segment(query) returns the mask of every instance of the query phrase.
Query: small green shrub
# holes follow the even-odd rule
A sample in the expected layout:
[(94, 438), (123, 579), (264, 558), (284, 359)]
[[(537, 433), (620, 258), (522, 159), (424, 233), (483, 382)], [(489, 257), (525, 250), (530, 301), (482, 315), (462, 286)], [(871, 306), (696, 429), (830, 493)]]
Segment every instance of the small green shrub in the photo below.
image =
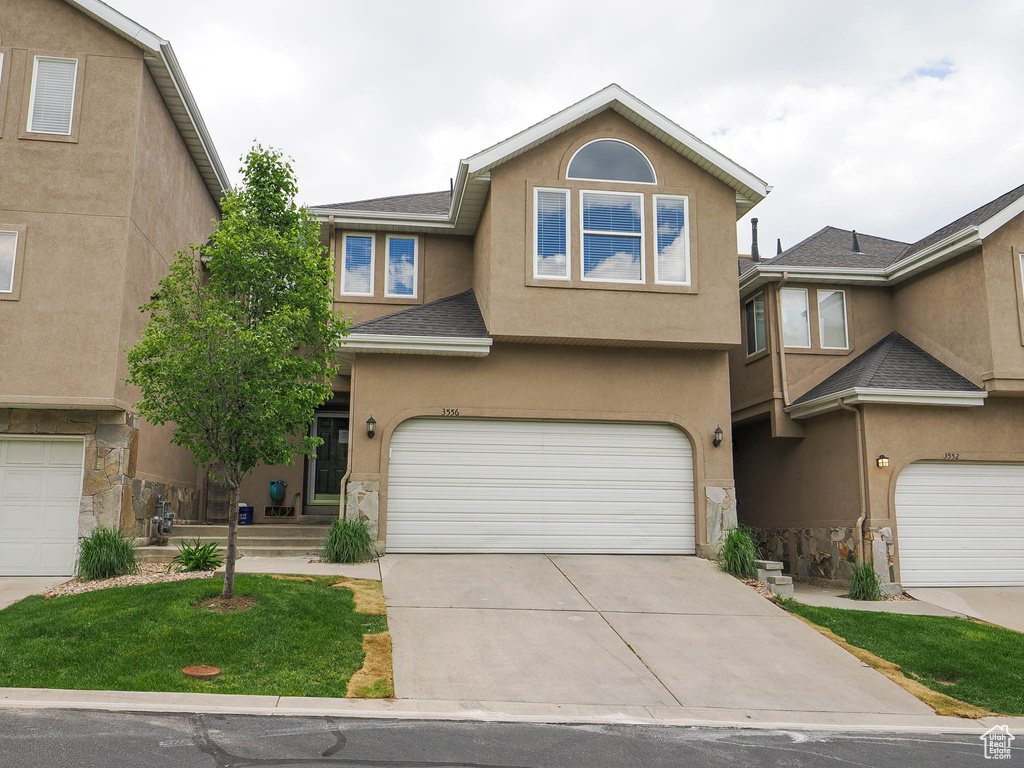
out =
[(198, 537), (193, 540), (182, 540), (178, 546), (178, 553), (172, 560), (168, 567), (168, 571), (174, 570), (178, 572), (208, 571), (217, 570), (224, 562), (224, 557), (221, 553), (219, 542), (211, 541), (204, 543)]
[(137, 573), (138, 569), (137, 555), (134, 537), (127, 535), (116, 528), (95, 528), (89, 536), (81, 541), (76, 566), (78, 577), (83, 580), (96, 580)]
[(852, 565), (853, 570), (850, 582), (849, 598), (855, 600), (875, 601), (883, 599), (879, 578), (872, 563), (861, 563)]
[(361, 519), (351, 519), (339, 518), (333, 521), (328, 532), (323, 541), (321, 549), (321, 559), (326, 562), (337, 563), (354, 563), (361, 562), (371, 559), (374, 554), (374, 546), (369, 529), (365, 521)]
[(742, 525), (738, 525), (728, 531), (718, 556), (718, 564), (722, 570), (739, 578), (755, 579), (757, 571), (756, 562), (758, 551), (754, 530)]

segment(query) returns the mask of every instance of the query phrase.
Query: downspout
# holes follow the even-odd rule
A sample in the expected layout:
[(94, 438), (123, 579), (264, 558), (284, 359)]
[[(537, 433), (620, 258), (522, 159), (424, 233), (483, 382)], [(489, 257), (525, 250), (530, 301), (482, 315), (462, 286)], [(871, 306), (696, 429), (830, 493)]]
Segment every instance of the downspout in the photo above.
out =
[(354, 398), (356, 375), (356, 369), (354, 358), (350, 363), (349, 419), (348, 444), (346, 470), (340, 482), (341, 492), (341, 496), (339, 508), (339, 516), (343, 518), (347, 518), (346, 502), (347, 500), (347, 483), (352, 471), (353, 439), (354, 439), (353, 428)]
[(863, 527), (867, 514), (867, 494), (866, 467), (863, 420), (863, 413), (860, 406), (855, 407), (847, 404), (840, 398), (836, 403), (844, 410), (855, 413), (857, 441), (857, 458), (859, 478), (858, 483), (860, 514), (855, 525), (858, 537), (858, 561), (862, 566), (865, 562), (864, 555), (864, 532)]

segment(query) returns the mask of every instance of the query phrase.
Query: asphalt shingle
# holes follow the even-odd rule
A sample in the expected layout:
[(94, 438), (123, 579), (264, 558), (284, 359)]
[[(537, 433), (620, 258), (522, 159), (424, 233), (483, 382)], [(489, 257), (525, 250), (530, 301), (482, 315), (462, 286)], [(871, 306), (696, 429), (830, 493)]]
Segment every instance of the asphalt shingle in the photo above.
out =
[(767, 262), (774, 265), (811, 266), (849, 268), (874, 268), (885, 267), (907, 248), (907, 243), (869, 235), (857, 233), (859, 252), (853, 250), (853, 231), (827, 226)]
[(896, 332), (893, 332), (792, 403), (797, 405), (853, 388), (974, 392), (982, 390), (971, 382)]
[(463, 338), (488, 338), (488, 333), (473, 291), (465, 292), (387, 315), (353, 326), (350, 330), (350, 335), (372, 334), (404, 336), (458, 337)]
[(314, 206), (321, 209), (331, 209), (341, 211), (349, 211), (416, 214), (436, 214), (441, 215), (449, 213), (451, 197), (450, 192), (446, 191), (395, 196)]

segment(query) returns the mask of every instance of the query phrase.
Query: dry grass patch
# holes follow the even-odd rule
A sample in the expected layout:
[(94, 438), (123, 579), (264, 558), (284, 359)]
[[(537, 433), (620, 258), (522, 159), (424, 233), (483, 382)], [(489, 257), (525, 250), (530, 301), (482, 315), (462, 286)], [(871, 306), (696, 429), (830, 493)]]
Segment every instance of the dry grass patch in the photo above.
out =
[(365, 656), (363, 667), (352, 675), (348, 683), (346, 696), (360, 698), (390, 698), (394, 696), (392, 653), (392, 643), (390, 633), (386, 631), (378, 634), (365, 635), (363, 639), (363, 648)]
[(332, 587), (349, 589), (353, 594), (357, 613), (369, 615), (384, 615), (386, 611), (381, 581), (362, 579), (354, 579), (346, 577), (341, 577), (330, 582)]

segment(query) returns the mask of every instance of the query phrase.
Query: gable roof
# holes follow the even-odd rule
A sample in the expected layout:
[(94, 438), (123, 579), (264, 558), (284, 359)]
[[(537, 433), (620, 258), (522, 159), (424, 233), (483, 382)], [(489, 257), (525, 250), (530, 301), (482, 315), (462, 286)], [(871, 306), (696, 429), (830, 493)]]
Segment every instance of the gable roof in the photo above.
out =
[(454, 234), (473, 235), (489, 189), (491, 170), (606, 110), (613, 110), (735, 190), (737, 220), (742, 217), (772, 190), (765, 182), (617, 85), (612, 84), (501, 142), (460, 161), (447, 210), (441, 213), (438, 199), (433, 199), (430, 211), (409, 208), (413, 201), (400, 199), (426, 196), (403, 196), (355, 202), (361, 204), (374, 202), (377, 206), (392, 205), (394, 209), (369, 208), (346, 203), (310, 207), (310, 212), (323, 222), (334, 216), (336, 223), (399, 231), (444, 231)]
[(770, 260), (770, 264), (779, 264), (799, 266), (854, 267), (885, 267), (907, 248), (907, 243), (869, 235), (857, 232), (857, 239), (860, 251), (853, 251), (853, 231), (827, 226)]
[(64, 0), (70, 5), (143, 50), (145, 63), (211, 195), (218, 204), (224, 194), (230, 187), (230, 182), (172, 48), (171, 44), (103, 2), (99, 0)]
[(847, 402), (891, 402), (954, 405), (979, 405), (986, 394), (982, 389), (911, 342), (899, 333), (894, 331), (794, 401), (788, 409), (795, 418), (805, 417), (837, 408), (836, 400), (843, 399)]
[(451, 193), (447, 191), (401, 195), (317, 206), (323, 210), (376, 212), (415, 214), (446, 215), (450, 209)]

